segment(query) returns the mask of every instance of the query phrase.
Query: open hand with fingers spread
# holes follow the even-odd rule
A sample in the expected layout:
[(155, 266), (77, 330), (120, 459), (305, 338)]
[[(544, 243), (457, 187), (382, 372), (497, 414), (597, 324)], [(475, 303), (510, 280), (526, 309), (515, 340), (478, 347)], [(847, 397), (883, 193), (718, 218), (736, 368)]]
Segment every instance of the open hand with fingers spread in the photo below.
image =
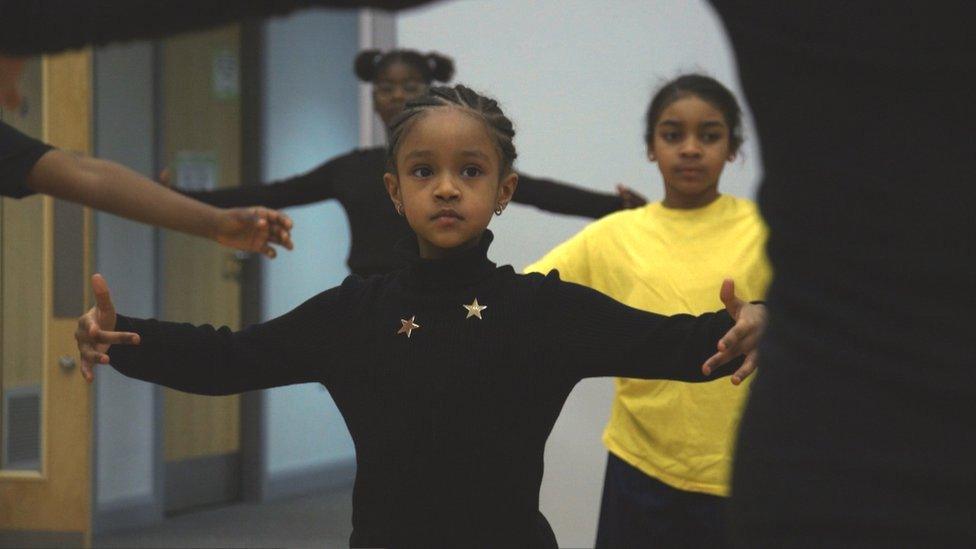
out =
[(117, 318), (106, 281), (100, 274), (94, 274), (91, 283), (97, 304), (79, 318), (75, 336), (82, 362), (81, 373), (88, 382), (92, 382), (94, 378), (94, 367), (98, 364), (109, 364), (109, 358), (106, 353), (112, 345), (138, 345), (141, 337), (135, 333), (114, 331)]
[[(260, 253), (274, 259), (277, 253), (271, 244), (281, 246), (289, 250), (294, 249), (290, 234), (293, 222), (287, 215), (275, 210), (259, 206), (219, 209), (212, 238), (220, 244), (244, 251)], [(158, 183), (168, 188), (180, 191), (174, 185), (171, 169), (165, 168), (158, 174)]]
[(290, 234), (293, 223), (287, 215), (272, 209), (257, 207), (222, 209), (219, 214), (214, 238), (218, 243), (245, 251), (261, 253), (270, 258), (276, 257), (277, 253), (272, 244), (281, 246), (289, 250), (294, 249)]
[(735, 296), (734, 283), (731, 279), (725, 279), (720, 291), (720, 297), (731, 317), (735, 320), (735, 324), (718, 343), (718, 351), (703, 364), (702, 370), (705, 375), (710, 375), (712, 371), (721, 365), (741, 355), (745, 355), (744, 363), (731, 375), (731, 382), (737, 385), (754, 372), (757, 365), (757, 346), (767, 323), (767, 313), (765, 305), (748, 303)]

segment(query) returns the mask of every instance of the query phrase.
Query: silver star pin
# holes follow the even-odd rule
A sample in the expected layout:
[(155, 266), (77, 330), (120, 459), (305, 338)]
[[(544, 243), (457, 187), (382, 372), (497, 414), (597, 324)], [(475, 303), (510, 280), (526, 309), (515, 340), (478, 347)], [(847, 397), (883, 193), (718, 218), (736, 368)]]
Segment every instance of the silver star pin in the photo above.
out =
[(477, 317), (478, 319), (482, 319), (481, 312), (488, 307), (479, 304), (476, 297), (471, 305), (463, 305), (461, 306), (467, 310), (467, 316), (464, 318), (467, 319), (473, 317)]
[(410, 320), (401, 319), (401, 327), (396, 335), (405, 334), (410, 338), (413, 330), (421, 328), (420, 326), (414, 322), (416, 317), (412, 316)]

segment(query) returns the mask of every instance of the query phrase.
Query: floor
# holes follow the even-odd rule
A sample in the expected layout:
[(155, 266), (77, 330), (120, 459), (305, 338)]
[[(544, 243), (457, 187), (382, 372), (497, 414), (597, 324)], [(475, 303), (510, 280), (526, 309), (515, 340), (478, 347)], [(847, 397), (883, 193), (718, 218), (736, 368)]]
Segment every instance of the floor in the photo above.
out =
[(235, 547), (258, 548), (347, 548), (351, 526), (351, 488), (324, 494), (262, 504), (241, 503), (193, 512), (168, 518), (161, 524), (149, 528), (112, 533), (94, 537), (93, 548), (222, 548)]

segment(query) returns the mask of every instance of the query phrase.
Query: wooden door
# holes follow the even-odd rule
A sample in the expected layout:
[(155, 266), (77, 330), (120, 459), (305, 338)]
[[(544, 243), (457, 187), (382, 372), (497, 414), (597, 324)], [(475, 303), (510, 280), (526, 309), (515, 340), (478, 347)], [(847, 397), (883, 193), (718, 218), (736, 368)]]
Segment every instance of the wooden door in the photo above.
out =
[[(161, 49), (161, 108), (162, 157), (173, 172), (175, 183), (181, 187), (222, 187), (239, 185), (241, 172), (240, 27), (233, 25), (221, 29), (164, 40)], [(164, 389), (164, 440), (167, 512), (176, 512), (198, 506), (239, 499), (240, 490), (240, 397), (201, 397)], [(240, 322), (240, 260), (236, 253), (204, 239), (164, 231), (161, 241), (161, 315), (164, 319), (229, 326), (238, 329)]]
[[(81, 547), (89, 545), (91, 516), (91, 388), (78, 373), (77, 352), (73, 337), (77, 319), (89, 305), (88, 279), (90, 260), (90, 214), (86, 209), (47, 197), (35, 196), (21, 200), (3, 199), (0, 211), (1, 268), (0, 389), (3, 419), (0, 477), (0, 546), (24, 547), (39, 546)], [(33, 136), (65, 150), (91, 153), (91, 56), (88, 50), (30, 61), (24, 78), (25, 106), (17, 112), (3, 112), (4, 121)]]

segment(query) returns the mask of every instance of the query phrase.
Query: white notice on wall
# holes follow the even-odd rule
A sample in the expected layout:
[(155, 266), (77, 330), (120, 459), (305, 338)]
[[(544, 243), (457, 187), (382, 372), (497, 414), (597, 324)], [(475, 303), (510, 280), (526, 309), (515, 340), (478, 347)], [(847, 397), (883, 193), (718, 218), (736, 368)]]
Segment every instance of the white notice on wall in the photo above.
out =
[(188, 191), (207, 191), (216, 189), (218, 180), (218, 169), (216, 153), (210, 152), (187, 151), (180, 151), (176, 153), (175, 166), (175, 183), (178, 188)]
[(233, 52), (229, 50), (222, 49), (214, 51), (212, 65), (212, 87), (214, 98), (223, 100), (238, 99), (240, 90), (240, 68), (238, 56)]

